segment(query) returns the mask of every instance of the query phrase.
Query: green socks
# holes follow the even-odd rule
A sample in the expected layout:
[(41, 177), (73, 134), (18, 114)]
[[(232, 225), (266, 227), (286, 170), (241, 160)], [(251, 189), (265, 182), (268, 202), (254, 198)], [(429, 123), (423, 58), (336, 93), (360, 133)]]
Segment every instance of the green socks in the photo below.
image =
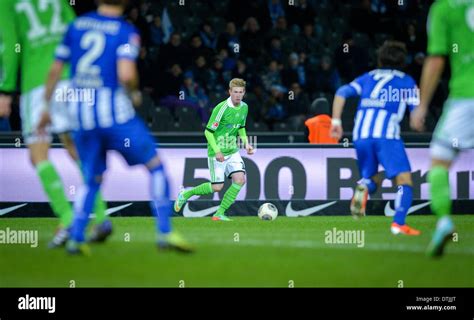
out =
[(451, 212), (452, 203), (451, 199), (449, 181), (449, 172), (445, 167), (441, 166), (436, 166), (431, 169), (428, 175), (428, 181), (430, 185), (431, 199), (431, 208), (432, 212), (436, 214), (438, 218), (440, 218), (449, 215)]
[(48, 197), (50, 204), (55, 215), (59, 217), (60, 221), (62, 227), (68, 227), (72, 222), (73, 217), (73, 213), (72, 208), (65, 194), (62, 182), (59, 176), (50, 161), (43, 161), (36, 166), (37, 172), (43, 187)]
[(102, 197), (101, 192), (99, 191), (96, 196), (94, 207), (94, 208), (95, 217), (94, 224), (100, 224), (107, 220), (106, 211), (107, 207), (105, 202)]
[(226, 192), (216, 213), (216, 215), (221, 215), (225, 214), (225, 211), (234, 203), (236, 198), (242, 187), (241, 185), (234, 183), (232, 183), (232, 184)]
[[(234, 203), (236, 198), (242, 187), (240, 185), (233, 183), (225, 193), (220, 206), (216, 214), (219, 215), (223, 215), (228, 208)], [(211, 183), (207, 182), (193, 188), (184, 192), (183, 195), (186, 199), (186, 200), (195, 195), (204, 195), (213, 193), (213, 191)]]
[(205, 195), (213, 193), (213, 191), (212, 186), (210, 182), (206, 182), (208, 183), (204, 183), (193, 188), (184, 192), (183, 194), (186, 199), (186, 200), (195, 195)]

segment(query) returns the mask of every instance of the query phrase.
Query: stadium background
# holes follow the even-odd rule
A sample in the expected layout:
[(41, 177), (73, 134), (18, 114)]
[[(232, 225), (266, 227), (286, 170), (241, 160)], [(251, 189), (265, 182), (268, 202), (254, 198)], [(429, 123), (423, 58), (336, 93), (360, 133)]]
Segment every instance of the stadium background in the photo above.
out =
[[(133, 0), (127, 12), (127, 17), (141, 32), (143, 44), (139, 60), (141, 87), (145, 97), (144, 103), (138, 111), (162, 142), (205, 142), (202, 129), (213, 107), (227, 97), (226, 85), (231, 78), (240, 77), (247, 80), (248, 88), (245, 100), (250, 105), (247, 132), (259, 132), (260, 142), (306, 142), (303, 120), (312, 117), (308, 107), (315, 98), (326, 97), (331, 105), (335, 89), (376, 66), (376, 48), (389, 38), (406, 42), (408, 53), (406, 71), (419, 83), (426, 46), (426, 18), (431, 1), (425, 0), (390, 1), (376, 0), (327, 1), (303, 0), (291, 2), (276, 0), (171, 1)], [(447, 81), (449, 77), (449, 69), (444, 75), (431, 105), (427, 123), (428, 132), (432, 131), (441, 111), (442, 105), (448, 93)], [(343, 122), (346, 135), (350, 140), (357, 100), (350, 99), (343, 115)], [(408, 115), (405, 115), (401, 128), (405, 142), (429, 142), (430, 134), (413, 134), (408, 127)], [(94, 1), (74, 1), (73, 7), (79, 15), (95, 8)], [(13, 131), (20, 130), (18, 108), (15, 109), (10, 121)], [(12, 133), (3, 135), (3, 142), (11, 141)]]
[[(270, 12), (267, 0), (187, 1), (183, 7), (176, 1), (136, 1), (127, 15), (142, 33), (144, 44), (139, 62), (145, 102), (139, 111), (162, 144), (163, 153), (176, 151), (176, 156), (202, 154), (193, 158), (200, 170), (185, 186), (191, 186), (206, 178), (206, 155), (202, 123), (215, 103), (225, 98), (227, 80), (237, 75), (249, 81), (247, 100), (252, 113), (248, 126), (249, 135), (258, 137), (258, 152), (253, 158), (261, 174), (260, 179), (249, 173), (254, 190), (258, 181), (261, 193), (274, 187), (274, 179), (267, 183), (262, 176), (274, 177), (266, 165), (259, 163), (262, 153), (288, 154), (282, 164), (288, 164), (288, 158), (305, 161), (307, 191), (311, 183), (318, 184), (315, 174), (327, 175), (328, 169), (321, 162), (325, 155), (340, 152), (339, 161), (350, 162), (351, 170), (356, 173), (353, 150), (350, 144), (328, 147), (306, 145), (301, 120), (310, 117), (308, 107), (313, 99), (324, 96), (331, 102), (336, 86), (346, 83), (359, 74), (375, 67), (376, 47), (386, 39), (398, 39), (407, 43), (409, 54), (406, 71), (418, 81), (426, 47), (425, 30), (427, 12), (432, 1), (307, 1), (308, 7), (301, 9), (303, 1), (295, 1), (296, 6), (290, 7), (287, 1), (273, 1), (277, 6)], [(253, 215), (253, 217), (238, 217), (230, 224), (217, 225), (209, 219), (173, 219), (174, 225), (196, 244), (198, 251), (192, 258), (175, 255), (153, 254), (154, 232), (152, 217), (113, 217), (115, 235), (103, 246), (94, 246), (92, 259), (67, 259), (62, 251), (49, 251), (45, 245), (53, 233), (57, 222), (53, 217), (29, 162), (25, 146), (16, 142), (20, 137), (17, 107), (11, 119), (14, 132), (0, 134), (0, 160), (6, 151), (10, 160), (0, 167), (0, 178), (7, 201), (0, 201), (1, 209), (0, 229), (13, 228), (39, 230), (40, 244), (38, 251), (26, 246), (1, 246), (0, 276), (0, 287), (72, 287), (141, 287), (290, 286), (335, 287), (472, 287), (472, 228), (471, 209), (459, 200), (472, 204), (473, 180), (471, 153), (465, 155), (464, 167), (451, 173), (457, 191), (453, 209), (460, 214), (454, 216), (462, 240), (449, 248), (449, 255), (439, 263), (426, 259), (423, 254), (436, 221), (434, 215), (410, 216), (410, 222), (424, 231), (418, 239), (393, 237), (388, 229), (390, 219), (384, 216), (372, 216), (355, 223), (349, 215), (348, 202), (337, 197), (305, 200), (297, 188), (292, 196), (293, 212), (338, 201), (312, 217), (294, 219), (281, 217), (269, 224), (256, 219), (256, 201), (237, 201), (231, 214)], [(432, 134), (410, 133), (406, 115), (402, 127), (404, 140), (410, 144), (408, 151), (421, 154), (413, 161), (424, 164), (414, 175), (417, 185), (424, 183), (429, 164), (427, 144)], [(81, 182), (78, 170), (58, 144), (50, 153), (72, 200), (71, 188)], [(359, 248), (352, 244), (327, 244), (324, 233), (336, 229), (341, 230), (366, 230), (367, 246)], [(148, 190), (139, 172), (131, 170), (124, 176), (122, 161), (110, 171), (122, 179), (123, 184), (115, 186), (125, 195), (140, 192), (133, 183), (139, 179), (144, 195)], [(148, 205), (142, 198), (130, 204), (126, 196), (120, 201), (108, 202), (109, 209), (121, 209), (112, 216), (149, 215)], [(446, 95), (449, 72), (445, 72), (431, 107), (428, 129), (432, 130)], [(181, 39), (177, 45), (162, 42), (164, 32), (160, 26), (165, 6), (173, 27)], [(187, 97), (198, 96), (198, 108), (192, 98), (185, 106), (167, 106), (179, 100), (185, 77), (189, 78), (192, 71), (194, 85), (187, 88)], [(346, 107), (343, 120), (346, 137), (350, 139), (356, 100), (352, 100)], [(387, 201), (371, 201), (368, 215), (383, 215)], [(93, 1), (76, 0), (74, 7), (78, 14), (94, 9)], [(192, 202), (194, 212), (218, 204), (208, 200)], [(265, 194), (265, 200), (277, 203), (282, 217), (290, 198), (278, 202)], [(429, 213), (428, 200), (417, 197), (414, 205), (426, 205), (415, 213)], [(230, 21), (235, 24), (236, 35), (225, 35)], [(214, 32), (214, 36), (200, 32), (208, 22)], [(289, 91), (298, 92), (298, 87), (302, 90), (293, 101), (289, 99)], [(347, 178), (348, 170), (331, 170), (332, 175), (339, 173)], [(186, 175), (184, 171), (170, 174), (175, 180)], [(289, 68), (289, 60), (297, 57), (296, 69)], [(228, 47), (231, 43), (227, 58), (220, 49)], [(341, 54), (345, 44), (349, 44), (349, 52)], [(313, 156), (300, 157), (305, 152), (313, 152)], [(233, 52), (236, 40), (240, 52)], [(256, 21), (261, 28), (252, 32)], [(317, 185), (313, 192), (328, 186)], [(388, 185), (386, 193), (393, 192)]]

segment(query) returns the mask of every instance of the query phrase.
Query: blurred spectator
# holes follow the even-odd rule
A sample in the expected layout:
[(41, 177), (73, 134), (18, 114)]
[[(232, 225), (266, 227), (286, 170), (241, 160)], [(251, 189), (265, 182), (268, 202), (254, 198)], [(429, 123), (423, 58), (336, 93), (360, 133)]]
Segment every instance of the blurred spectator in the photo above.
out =
[(255, 85), (254, 81), (254, 77), (252, 72), (249, 68), (246, 63), (243, 59), (238, 59), (237, 62), (236, 67), (233, 71), (232, 74), (232, 78), (236, 78), (245, 79), (246, 82), (250, 92), (251, 89), (252, 90), (254, 85)]
[(409, 23), (403, 33), (400, 40), (406, 44), (409, 60), (410, 63), (414, 56), (417, 52), (421, 52), (425, 50), (426, 46), (426, 39), (417, 32), (415, 24)]
[(203, 56), (198, 56), (194, 62), (194, 67), (193, 65), (192, 71), (194, 75), (195, 80), (201, 87), (206, 88), (207, 83), (211, 80), (211, 76), (208, 64), (207, 66), (207, 61), (205, 57)]
[(287, 107), (287, 111), (289, 119), (288, 121), (293, 128), (298, 128), (304, 121), (307, 116), (309, 107), (310, 101), (307, 94), (302, 90), (301, 86), (297, 83), (293, 83), (291, 86), (288, 98)]
[(224, 49), (219, 50), (218, 58), (222, 61), (224, 71), (230, 71), (234, 69), (236, 67), (237, 63), (236, 59), (233, 59), (235, 58), (229, 56), (228, 51), (229, 50), (222, 48)]
[(210, 77), (209, 81), (207, 85), (209, 91), (218, 92), (222, 93), (226, 91), (227, 87), (228, 81), (230, 81), (231, 76), (229, 71), (225, 71), (223, 68), (223, 64), (222, 60), (217, 57), (214, 60), (212, 69), (210, 71)]
[(213, 54), (212, 50), (204, 46), (201, 38), (199, 34), (194, 34), (191, 38), (189, 50), (189, 55), (193, 62), (195, 60), (200, 56), (204, 56), (206, 59), (210, 59), (210, 58)]
[(151, 44), (155, 46), (159, 46), (163, 44), (164, 33), (163, 33), (161, 21), (161, 17), (159, 16), (155, 16), (153, 20), (153, 22), (150, 27)]
[(283, 17), (285, 17), (285, 12), (282, 4), (280, 0), (268, 0), (268, 12), (272, 25), (275, 26), (278, 18)]
[(292, 83), (297, 83), (303, 87), (306, 85), (306, 72), (304, 66), (300, 64), (299, 57), (297, 53), (293, 53), (289, 55), (288, 63), (288, 67), (283, 70), (282, 75), (282, 80), (285, 87), (290, 87)]
[(158, 69), (154, 71), (157, 74), (163, 71), (160, 70), (166, 69), (174, 64), (178, 64), (182, 67), (186, 67), (190, 64), (190, 60), (188, 56), (188, 52), (182, 43), (181, 36), (179, 33), (175, 32), (171, 35), (169, 43), (161, 46), (160, 53), (158, 63)]
[(209, 101), (204, 91), (198, 84), (194, 82), (193, 75), (191, 71), (187, 71), (184, 75), (183, 82), (180, 86), (179, 91), (179, 95), (168, 95), (161, 99), (160, 99), (158, 104), (163, 107), (168, 108), (172, 114), (176, 114), (176, 109), (185, 107), (187, 108), (194, 109), (199, 115), (200, 119), (202, 123), (206, 122), (208, 115), (208, 103)]
[(330, 133), (331, 125), (331, 118), (329, 115), (329, 104), (326, 98), (319, 98), (314, 100), (310, 107), (310, 112), (313, 116), (305, 121), (305, 136), (308, 142), (312, 144), (333, 144), (338, 143), (337, 139), (331, 137)]
[(154, 88), (157, 92), (159, 97), (174, 96), (179, 96), (179, 90), (183, 80), (182, 75), (183, 74), (181, 66), (178, 64), (174, 64), (168, 69), (161, 79), (156, 78), (154, 79), (159, 80), (154, 84)]
[(264, 120), (270, 128), (273, 128), (273, 124), (276, 122), (281, 121), (285, 119), (287, 115), (287, 111), (283, 101), (286, 93), (287, 95), (287, 90), (281, 86), (275, 85), (271, 87), (271, 92), (270, 96), (265, 103), (262, 111)]
[(192, 71), (187, 71), (184, 75), (184, 79), (183, 84), (180, 91), (184, 93), (184, 100), (192, 105), (195, 110), (199, 113), (202, 121), (207, 120), (207, 116), (209, 105), (209, 100), (203, 89), (194, 81), (194, 77)]
[(209, 48), (210, 49), (215, 50), (217, 46), (217, 35), (216, 35), (212, 26), (209, 22), (205, 21), (201, 26), (199, 34), (205, 47)]
[(301, 52), (305, 52), (307, 54), (317, 54), (321, 52), (322, 48), (320, 41), (317, 40), (314, 34), (314, 27), (313, 23), (308, 23), (304, 25), (302, 33), (295, 41), (295, 46), (297, 51)]
[(278, 37), (281, 41), (282, 46), (283, 50), (284, 51), (288, 53), (292, 50), (294, 50), (294, 43), (295, 35), (289, 30), (287, 25), (287, 21), (285, 17), (279, 17), (277, 20), (275, 27), (270, 31), (270, 36), (273, 37)]
[(240, 34), (241, 52), (246, 58), (256, 59), (262, 54), (263, 50), (263, 46), (264, 40), (263, 35), (258, 22), (256, 18), (252, 17), (249, 17), (244, 24), (242, 33)]
[(284, 54), (282, 49), (281, 40), (278, 36), (273, 36), (270, 42), (269, 57), (271, 60), (275, 60), (281, 63), (284, 61)]
[(142, 45), (147, 46), (150, 44), (150, 32), (148, 24), (144, 17), (140, 15), (140, 10), (136, 7), (132, 7), (129, 12), (128, 17), (128, 19), (139, 31), (141, 38)]
[(281, 69), (279, 63), (275, 60), (271, 60), (265, 72), (264, 72), (262, 76), (262, 80), (263, 86), (265, 90), (270, 91), (272, 86), (275, 85), (282, 85), (282, 79), (280, 69)]
[(331, 57), (326, 55), (327, 56), (323, 56), (320, 62), (320, 65), (315, 75), (315, 89), (318, 91), (322, 91), (328, 93), (334, 94), (337, 89), (341, 86), (340, 78), (338, 72), (334, 66), (333, 66)]
[(227, 22), (225, 32), (221, 33), (218, 38), (217, 47), (218, 50), (225, 49), (227, 49), (230, 56), (234, 56), (240, 49), (236, 51), (237, 48), (240, 47), (239, 43), (239, 39), (237, 34), (236, 27), (234, 22), (230, 21), (231, 22)]

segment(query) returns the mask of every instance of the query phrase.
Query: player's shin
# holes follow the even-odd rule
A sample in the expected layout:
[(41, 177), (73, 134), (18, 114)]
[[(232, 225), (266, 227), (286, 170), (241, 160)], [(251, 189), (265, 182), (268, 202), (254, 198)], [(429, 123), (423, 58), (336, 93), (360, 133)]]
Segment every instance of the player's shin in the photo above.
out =
[(216, 213), (216, 215), (221, 215), (225, 214), (225, 213), (235, 201), (239, 192), (240, 192), (242, 186), (236, 183), (232, 183), (232, 184), (226, 192)]
[(152, 198), (151, 207), (152, 211), (156, 218), (158, 232), (162, 234), (168, 234), (171, 230), (170, 218), (172, 206), (169, 197), (169, 186), (167, 178), (162, 163), (158, 166), (150, 171), (151, 175), (151, 194)]
[(73, 240), (78, 243), (81, 243), (85, 241), (85, 231), (87, 227), (89, 220), (89, 215), (93, 209), (97, 193), (100, 187), (100, 183), (95, 182), (87, 184), (81, 187), (76, 198), (74, 210), (75, 210), (75, 214), (71, 231), (72, 239)]
[(408, 185), (398, 185), (398, 191), (396, 196), (395, 205), (395, 213), (393, 221), (399, 225), (404, 225), (406, 217), (408, 213), (409, 208), (411, 207), (413, 195), (413, 188)]
[(72, 209), (70, 204), (65, 194), (62, 182), (60, 178), (55, 169), (50, 161), (44, 161), (39, 163), (36, 167), (37, 172), (44, 189), (48, 197), (50, 204), (55, 215), (59, 217), (61, 226), (65, 228), (70, 226), (73, 216)]
[(448, 170), (442, 166), (434, 166), (430, 171), (428, 175), (428, 181), (430, 185), (431, 201), (431, 208), (434, 213), (440, 218), (450, 214), (451, 212), (452, 202), (450, 197), (449, 174)]
[(184, 192), (183, 194), (186, 200), (195, 195), (205, 195), (213, 193), (212, 186), (210, 182), (208, 182), (199, 185), (191, 189)]

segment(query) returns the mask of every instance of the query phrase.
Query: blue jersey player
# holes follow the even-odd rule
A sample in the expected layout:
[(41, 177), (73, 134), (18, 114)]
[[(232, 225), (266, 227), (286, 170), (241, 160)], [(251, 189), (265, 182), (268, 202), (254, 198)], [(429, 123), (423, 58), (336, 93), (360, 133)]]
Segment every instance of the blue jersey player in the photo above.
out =
[(364, 74), (350, 83), (339, 88), (336, 93), (333, 104), (333, 116), (331, 132), (334, 137), (340, 139), (343, 133), (341, 119), (342, 112), (346, 98), (359, 96), (360, 100), (356, 114), (353, 132), (353, 138), (361, 179), (355, 189), (351, 204), (351, 212), (354, 217), (364, 216), (368, 195), (374, 193), (382, 181), (378, 169), (379, 163), (384, 167), (386, 178), (393, 179), (398, 188), (395, 204), (395, 214), (391, 228), (392, 234), (420, 235), (419, 231), (410, 227), (405, 223), (405, 219), (412, 202), (412, 184), (410, 164), (400, 136), (400, 121), (403, 119), (407, 106), (411, 112), (418, 104), (418, 91), (415, 81), (408, 75), (400, 71), (404, 64), (406, 55), (406, 50), (403, 43), (388, 40), (378, 51), (378, 60), (379, 68)]
[[(158, 241), (159, 248), (189, 252), (193, 250), (178, 233), (172, 232), (170, 224), (171, 206), (169, 199), (169, 186), (162, 162), (156, 151), (154, 141), (142, 121), (136, 115), (132, 104), (139, 104), (141, 96), (138, 90), (138, 75), (135, 61), (139, 53), (140, 39), (136, 29), (122, 18), (124, 7), (124, 0), (101, 0), (97, 11), (77, 18), (69, 27), (61, 44), (56, 51), (56, 60), (49, 74), (45, 97), (46, 102), (58, 97), (52, 92), (66, 62), (70, 65), (72, 84), (69, 103), (73, 125), (75, 129), (74, 139), (84, 171), (85, 185), (80, 188), (75, 203), (75, 215), (71, 232), (71, 238), (66, 247), (70, 254), (87, 254), (89, 250), (85, 243), (84, 235), (96, 194), (99, 190), (106, 167), (106, 154), (108, 150), (114, 150), (120, 153), (130, 165), (145, 165), (150, 174), (151, 209), (157, 219)], [(42, 130), (49, 121), (46, 109), (38, 130)]]

